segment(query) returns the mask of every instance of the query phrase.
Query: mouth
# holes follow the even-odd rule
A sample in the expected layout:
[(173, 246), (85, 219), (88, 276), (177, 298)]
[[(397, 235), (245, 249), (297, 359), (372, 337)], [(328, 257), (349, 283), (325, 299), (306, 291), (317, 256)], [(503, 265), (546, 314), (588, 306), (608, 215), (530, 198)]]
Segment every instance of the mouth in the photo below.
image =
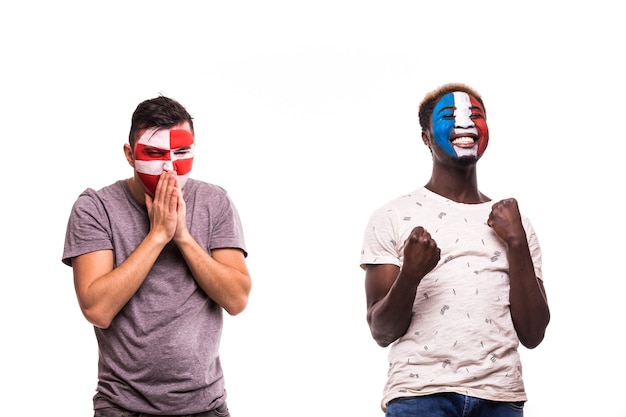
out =
[(451, 140), (451, 144), (457, 147), (462, 148), (471, 148), (475, 146), (478, 141), (478, 137), (472, 136), (458, 136), (460, 137), (455, 137)]

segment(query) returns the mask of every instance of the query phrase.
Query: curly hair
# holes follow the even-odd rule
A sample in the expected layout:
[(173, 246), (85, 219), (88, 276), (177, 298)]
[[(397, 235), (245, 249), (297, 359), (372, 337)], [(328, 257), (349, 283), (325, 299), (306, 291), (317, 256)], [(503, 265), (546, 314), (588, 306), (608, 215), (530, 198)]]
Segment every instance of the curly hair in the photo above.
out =
[(420, 125), (423, 131), (429, 131), (432, 126), (432, 114), (437, 103), (440, 99), (442, 97), (449, 93), (456, 92), (464, 92), (476, 98), (481, 104), (485, 112), (485, 118), (486, 116), (486, 109), (481, 96), (477, 91), (465, 84), (461, 83), (447, 83), (432, 91), (426, 94), (419, 106), (419, 110), (418, 112)]
[(160, 96), (155, 98), (144, 101), (137, 106), (132, 116), (131, 126), (129, 136), (129, 143), (133, 148), (137, 139), (138, 132), (142, 130), (155, 127), (168, 128), (187, 121), (193, 134), (194, 130), (193, 123), (193, 118), (181, 104), (175, 100), (164, 96)]

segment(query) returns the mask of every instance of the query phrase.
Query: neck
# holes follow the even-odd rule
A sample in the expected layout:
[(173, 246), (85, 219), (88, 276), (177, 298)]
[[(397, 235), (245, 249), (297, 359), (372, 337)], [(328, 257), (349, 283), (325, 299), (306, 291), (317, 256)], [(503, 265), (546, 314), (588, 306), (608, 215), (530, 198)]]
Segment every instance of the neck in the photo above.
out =
[(435, 165), (433, 168), (431, 178), (424, 187), (433, 192), (458, 203), (472, 204), (476, 204), (490, 201), (490, 199), (479, 191), (477, 183), (476, 165), (469, 167), (465, 167), (453, 170), (447, 169), (440, 169)]
[(137, 202), (142, 205), (145, 205), (145, 191), (143, 186), (140, 182), (136, 177), (132, 177), (125, 180), (128, 186), (132, 195)]

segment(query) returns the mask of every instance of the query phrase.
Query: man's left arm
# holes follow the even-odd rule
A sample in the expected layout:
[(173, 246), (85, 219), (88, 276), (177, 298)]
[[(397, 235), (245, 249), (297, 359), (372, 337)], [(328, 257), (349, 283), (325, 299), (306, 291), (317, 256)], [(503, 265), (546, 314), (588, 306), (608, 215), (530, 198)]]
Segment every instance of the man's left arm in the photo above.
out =
[(173, 240), (181, 252), (195, 279), (208, 296), (227, 311), (230, 315), (234, 316), (240, 313), (246, 308), (251, 288), (251, 280), (243, 250), (236, 248), (227, 248), (213, 249), (210, 254), (202, 247), (198, 243), (190, 233), (186, 225), (186, 205), (180, 192), (177, 207), (178, 217), (176, 230)]
[(243, 252), (239, 249), (231, 248), (215, 249), (209, 254), (198, 244), (192, 236), (188, 235), (186, 239), (177, 240), (176, 243), (192, 273), (199, 285), (211, 299), (221, 306), (232, 316), (241, 313), (247, 305), (251, 286), (251, 280)]
[(550, 314), (546, 295), (542, 280), (536, 276), (534, 266), (525, 231), (523, 227), (518, 205), (515, 199), (510, 198), (494, 204), (487, 223), (508, 246), (509, 277), (510, 283), (510, 308), (513, 322), (520, 341), (525, 347), (531, 349), (539, 345), (544, 337), (547, 326), (550, 320)]

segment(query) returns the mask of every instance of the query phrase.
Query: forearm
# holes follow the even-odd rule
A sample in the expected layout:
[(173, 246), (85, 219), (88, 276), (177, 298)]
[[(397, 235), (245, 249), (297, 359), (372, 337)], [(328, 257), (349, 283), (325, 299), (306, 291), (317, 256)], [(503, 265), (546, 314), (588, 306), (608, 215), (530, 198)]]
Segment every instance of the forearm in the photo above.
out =
[(132, 297), (142, 284), (164, 246), (162, 242), (148, 235), (129, 257), (117, 267), (113, 269), (113, 254), (109, 255), (110, 261), (105, 262), (101, 259), (94, 257), (99, 255), (84, 255), (74, 262), (75, 285), (80, 306), (86, 318), (97, 327), (107, 328), (114, 318)]
[(372, 336), (379, 345), (385, 347), (387, 346), (405, 334), (411, 322), (414, 300), (417, 289), (417, 285), (410, 281), (402, 278), (400, 274), (385, 297), (367, 309), (367, 319)]
[(241, 254), (239, 250), (235, 249), (215, 251), (216, 256), (210, 256), (190, 235), (184, 239), (176, 242), (197, 283), (210, 298), (225, 309), (231, 315), (236, 315), (242, 312), (247, 305), (251, 286), (251, 280)]
[(521, 343), (531, 349), (540, 344), (543, 339), (550, 317), (549, 309), (544, 289), (540, 280), (536, 277), (532, 260), (526, 240), (510, 243), (508, 256), (509, 264), (510, 290), (510, 307), (513, 322)]

